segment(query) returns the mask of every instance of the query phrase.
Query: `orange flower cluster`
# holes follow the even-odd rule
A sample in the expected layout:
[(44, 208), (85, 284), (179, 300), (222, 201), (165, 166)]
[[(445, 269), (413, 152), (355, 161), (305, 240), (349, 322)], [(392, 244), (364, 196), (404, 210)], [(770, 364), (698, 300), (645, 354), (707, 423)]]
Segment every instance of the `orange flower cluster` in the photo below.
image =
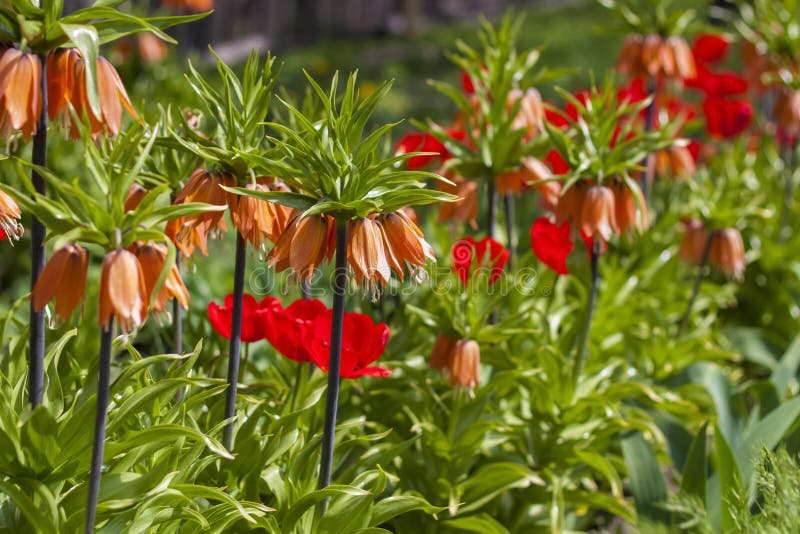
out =
[[(222, 211), (213, 211), (174, 219), (168, 222), (165, 232), (175, 244), (184, 256), (191, 256), (197, 246), (204, 255), (208, 255), (207, 242), (210, 234), (226, 230)], [(236, 201), (233, 199), (229, 200), (230, 195), (219, 186), (233, 187), (236, 183), (231, 175), (222, 171), (209, 171), (205, 169), (197, 169), (192, 174), (186, 184), (176, 197), (173, 204), (192, 203), (196, 202), (219, 206), (224, 206)]]
[(443, 182), (437, 182), (436, 187), (442, 191), (459, 197), (459, 200), (452, 202), (446, 202), (440, 203), (440, 209), (438, 217), (439, 222), (451, 221), (458, 224), (468, 222), (473, 229), (477, 229), (478, 195), (478, 183), (474, 180), (468, 180), (460, 176), (455, 175), (450, 171), (445, 171), (441, 174), (454, 183), (454, 186)]
[[(356, 282), (361, 285), (375, 298), (390, 279), (392, 271), (403, 281), (406, 267), (417, 281), (424, 274), (423, 267), (428, 259), (435, 260), (432, 248), (424, 238), (424, 234), (412, 219), (402, 211), (398, 211), (355, 220), (349, 222), (348, 235), (347, 259)], [(298, 213), (292, 218), (268, 255), (268, 263), (279, 271), (290, 269), (294, 278), (298, 280), (310, 280), (314, 272), (326, 258), (330, 260), (335, 250), (335, 219), (325, 215), (312, 215), (304, 218)]]
[(562, 185), (556, 181), (548, 181), (553, 178), (553, 174), (549, 167), (542, 161), (533, 157), (524, 157), (518, 168), (499, 174), (495, 180), (495, 185), (499, 194), (504, 195), (508, 193), (519, 194), (525, 186), (533, 186), (542, 196), (544, 205), (551, 209), (557, 202), (559, 193)]
[(629, 34), (624, 41), (617, 62), (617, 68), (623, 73), (635, 78), (650, 76), (655, 77), (678, 80), (696, 78), (696, 66), (690, 47), (683, 38), (676, 36), (665, 38), (655, 34), (644, 36), (640, 34)]
[[(167, 257), (167, 247), (163, 244), (136, 242), (128, 249), (118, 249), (108, 253), (104, 259), (101, 276), (99, 320), (101, 325), (107, 325), (111, 317), (115, 318), (124, 332), (131, 332), (140, 326), (147, 317), (150, 297), (164, 268)], [(68, 319), (84, 295), (89, 262), (87, 249), (73, 243), (69, 243), (53, 253), (44, 268), (32, 292), (33, 307), (37, 312), (42, 310), (50, 300), (55, 300), (55, 313), (62, 322)], [(172, 264), (152, 306), (153, 311), (160, 313), (166, 311), (166, 302), (173, 297), (186, 309), (190, 298), (176, 265)]]
[(7, 48), (0, 57), (0, 136), (7, 139), (19, 132), (26, 140), (36, 133), (43, 100), (41, 88), (41, 61), (35, 54), (24, 52), (15, 48)]
[[(255, 248), (263, 250), (265, 246), (265, 239), (275, 243), (288, 224), (293, 213), (292, 209), (275, 203), (241, 195), (228, 195), (228, 203), (233, 224), (244, 238)], [(257, 177), (254, 183), (248, 183), (245, 188), (257, 191), (289, 191), (288, 186), (269, 177)]]
[(630, 229), (641, 231), (648, 227), (646, 204), (642, 193), (637, 184), (632, 184), (633, 189), (620, 180), (614, 179), (610, 185), (596, 185), (592, 180), (579, 180), (562, 193), (555, 207), (556, 224), (560, 225), (570, 219), (575, 226), (587, 239), (596, 237), (607, 242), (614, 235), (621, 235)]
[(716, 267), (725, 274), (737, 280), (741, 280), (746, 267), (744, 245), (740, 232), (734, 228), (727, 228), (714, 231), (710, 235), (702, 222), (698, 220), (683, 221), (684, 235), (680, 245), (679, 256), (681, 260), (692, 265), (702, 265), (706, 254), (706, 249), (711, 239), (707, 260), (712, 265)]
[(466, 339), (458, 340), (452, 338), (441, 332), (435, 342), (430, 358), (429, 364), (431, 368), (442, 371), (446, 370), (449, 374), (451, 386), (471, 389), (478, 386), (480, 378), (480, 345), (475, 341)]
[(80, 134), (69, 113), (69, 104), (73, 107), (77, 115), (88, 119), (91, 135), (95, 137), (101, 134), (116, 135), (121, 129), (123, 107), (133, 118), (138, 120), (138, 115), (133, 107), (117, 71), (109, 61), (102, 57), (98, 57), (97, 68), (97, 81), (100, 100), (100, 116), (96, 115), (89, 104), (86, 85), (86, 69), (85, 60), (77, 49), (69, 48), (53, 50), (47, 58), (48, 81), (48, 117), (53, 120), (60, 116), (63, 123), (69, 130), (71, 138), (76, 139)]

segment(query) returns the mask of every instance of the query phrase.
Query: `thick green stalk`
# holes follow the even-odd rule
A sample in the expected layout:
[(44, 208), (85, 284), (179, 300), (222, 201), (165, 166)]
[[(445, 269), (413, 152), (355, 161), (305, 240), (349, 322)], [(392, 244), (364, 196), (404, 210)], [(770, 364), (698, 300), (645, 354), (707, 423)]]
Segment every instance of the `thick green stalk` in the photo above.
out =
[[(333, 459), (335, 431), (340, 380), (340, 365), (343, 324), (345, 308), (345, 299), (347, 272), (347, 240), (348, 234), (347, 221), (337, 221), (335, 271), (333, 290), (333, 302), (330, 349), (328, 371), (328, 384), (325, 417), (323, 432), (320, 470), (318, 484), (318, 490), (327, 487), (330, 483)], [(327, 502), (322, 502), (320, 508), (321, 513), (325, 513)]]

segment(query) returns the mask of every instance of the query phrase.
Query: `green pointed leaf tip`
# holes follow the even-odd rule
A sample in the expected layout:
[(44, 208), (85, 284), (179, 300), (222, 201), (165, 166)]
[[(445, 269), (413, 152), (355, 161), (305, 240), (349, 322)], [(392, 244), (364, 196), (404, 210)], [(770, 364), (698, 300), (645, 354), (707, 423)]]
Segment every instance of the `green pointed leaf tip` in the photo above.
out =
[(299, 108), (284, 98), (277, 98), (287, 112), (291, 126), (275, 123), (267, 123), (276, 135), (269, 140), (283, 153), (285, 165), (279, 175), (296, 190), (291, 194), (250, 195), (302, 209), (308, 209), (313, 205), (314, 213), (323, 213), (336, 217), (363, 217), (380, 211), (394, 211), (403, 207), (450, 199), (431, 196), (432, 191), (425, 188), (424, 182), (427, 178), (444, 179), (431, 173), (406, 171), (397, 173), (394, 165), (400, 165), (411, 156), (399, 157), (386, 153), (388, 135), (397, 123), (379, 125), (367, 131), (374, 112), (381, 100), (390, 90), (391, 82), (384, 82), (363, 98), (355, 71), (348, 76), (343, 93), (339, 93), (338, 71), (332, 78), (330, 88), (327, 92), (308, 72), (304, 72), (314, 99), (319, 105), (305, 104)]

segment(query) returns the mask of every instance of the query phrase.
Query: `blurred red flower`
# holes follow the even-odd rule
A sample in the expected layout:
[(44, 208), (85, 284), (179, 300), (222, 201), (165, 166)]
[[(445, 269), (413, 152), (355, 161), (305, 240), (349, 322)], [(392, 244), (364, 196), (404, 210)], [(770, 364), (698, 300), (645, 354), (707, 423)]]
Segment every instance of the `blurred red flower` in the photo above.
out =
[(452, 247), (451, 254), (453, 261), (453, 269), (464, 284), (468, 285), (473, 269), (473, 263), (477, 271), (485, 262), (490, 269), (489, 284), (493, 284), (499, 280), (504, 268), (510, 257), (510, 251), (504, 248), (502, 244), (491, 238), (487, 237), (479, 241), (471, 237), (466, 237), (457, 241)]
[(315, 319), (328, 313), (328, 308), (318, 299), (304, 299), (296, 300), (284, 309), (281, 304), (279, 299), (272, 297), (267, 297), (263, 310), (265, 337), (276, 350), (285, 357), (296, 362), (307, 362), (311, 360), (309, 348), (309, 336), (308, 329)]
[[(254, 342), (264, 339), (263, 316), (262, 306), (268, 305), (271, 297), (267, 297), (260, 303), (252, 296), (248, 294), (243, 294), (242, 323), (240, 341), (245, 342)], [(233, 307), (233, 293), (225, 297), (223, 307), (215, 302), (209, 302), (207, 309), (208, 316), (214, 330), (226, 339), (231, 339)]]
[(720, 96), (710, 96), (703, 101), (703, 109), (706, 119), (707, 132), (713, 137), (729, 139), (735, 137), (749, 127), (753, 118), (753, 110), (751, 104), (745, 101), (730, 101)]
[(554, 174), (559, 175), (563, 175), (569, 172), (570, 168), (568, 163), (561, 155), (557, 150), (551, 149), (545, 157), (545, 161), (549, 164)]
[(560, 275), (568, 274), (566, 262), (567, 257), (574, 248), (574, 244), (570, 237), (570, 225), (567, 221), (558, 226), (545, 217), (540, 217), (534, 221), (530, 229), (531, 242), (532, 250), (539, 260)]
[(705, 34), (696, 38), (692, 48), (692, 53), (697, 63), (713, 63), (722, 59), (727, 53), (731, 43), (723, 37), (717, 35)]
[[(340, 378), (356, 378), (364, 375), (378, 377), (385, 377), (391, 375), (391, 370), (384, 368), (370, 365), (378, 359), (385, 349), (390, 333), (388, 326), (383, 323), (376, 325), (369, 316), (359, 313), (346, 313), (344, 315), (341, 354)], [(328, 372), (329, 365), (332, 311), (326, 309), (326, 313), (318, 315), (307, 326), (308, 346), (311, 360), (323, 371)]]
[(410, 132), (401, 138), (395, 146), (395, 154), (404, 154), (412, 152), (433, 152), (437, 154), (423, 155), (411, 157), (406, 163), (408, 169), (418, 169), (426, 167), (442, 156), (446, 151), (444, 145), (432, 135), (420, 132)]

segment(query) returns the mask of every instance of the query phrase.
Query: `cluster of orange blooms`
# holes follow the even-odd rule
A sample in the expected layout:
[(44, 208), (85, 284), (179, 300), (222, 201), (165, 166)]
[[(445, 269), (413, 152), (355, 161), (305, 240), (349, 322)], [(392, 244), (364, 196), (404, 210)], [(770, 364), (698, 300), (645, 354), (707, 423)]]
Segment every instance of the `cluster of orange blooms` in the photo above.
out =
[(569, 219), (586, 238), (598, 238), (606, 242), (614, 235), (621, 235), (630, 229), (640, 231), (648, 228), (648, 221), (646, 204), (639, 186), (634, 183), (629, 185), (618, 179), (607, 180), (598, 186), (593, 180), (580, 179), (564, 191), (554, 209), (556, 224), (560, 225)]
[[(79, 138), (79, 131), (69, 114), (69, 106), (73, 107), (78, 117), (86, 116), (92, 136), (103, 134), (114, 135), (120, 131), (122, 119), (122, 108), (126, 109), (134, 118), (138, 118), (116, 69), (104, 57), (98, 57), (97, 68), (97, 80), (99, 96), (99, 116), (90, 106), (87, 94), (85, 61), (77, 49), (67, 48), (53, 50), (47, 57), (47, 113), (51, 120), (61, 117), (72, 138)], [(7, 139), (19, 132), (26, 140), (36, 133), (40, 116), (43, 111), (43, 97), (41, 88), (42, 66), (40, 58), (35, 54), (14, 48), (6, 48), (0, 57), (0, 136)]]
[[(286, 227), (291, 214), (290, 208), (227, 192), (221, 186), (233, 188), (236, 184), (234, 178), (227, 172), (196, 169), (172, 203), (176, 205), (187, 203), (202, 203), (220, 207), (228, 205), (232, 221), (243, 237), (257, 249), (261, 249), (266, 238), (274, 243)], [(212, 211), (173, 219), (167, 224), (166, 232), (184, 256), (191, 256), (196, 246), (204, 255), (208, 255), (207, 246), (208, 238), (226, 229), (222, 211)], [(269, 177), (257, 177), (255, 181), (246, 185), (246, 188), (261, 191), (288, 191), (286, 185)]]
[(436, 339), (429, 362), (431, 368), (441, 371), (447, 371), (452, 386), (471, 389), (479, 385), (480, 373), (480, 346), (476, 341), (467, 339), (456, 340), (441, 332)]
[[(525, 157), (518, 167), (499, 174), (495, 179), (495, 185), (500, 196), (509, 193), (519, 194), (525, 186), (533, 185), (542, 194), (546, 207), (551, 207), (555, 204), (560, 188), (560, 183), (548, 181), (552, 176), (550, 169), (541, 161), (532, 157)], [(441, 190), (456, 196), (460, 199), (451, 203), (441, 203), (439, 218), (439, 222), (450, 221), (457, 223), (469, 222), (473, 229), (477, 228), (476, 220), (478, 208), (478, 184), (473, 180), (469, 180), (454, 174), (450, 169), (440, 169), (438, 172), (452, 181), (454, 185), (443, 183), (436, 185)], [(519, 108), (512, 122), (512, 129), (525, 131), (524, 139), (528, 141), (543, 131), (543, 123), (545, 116), (545, 110), (540, 93), (534, 88), (530, 88), (525, 91), (514, 89), (509, 93), (505, 108), (510, 112), (519, 102)], [(460, 114), (450, 130), (457, 131), (466, 128), (477, 128), (477, 124), (468, 124)], [(478, 98), (474, 93), (468, 96), (475, 109), (475, 120), (480, 120), (478, 110)]]
[[(427, 243), (421, 230), (413, 220), (413, 211), (408, 210), (370, 216), (366, 218), (353, 220), (348, 223), (348, 235), (347, 260), (357, 284), (361, 285), (375, 298), (388, 282), (393, 271), (403, 281), (406, 267), (417, 280), (424, 274), (423, 268), (428, 259), (436, 261), (432, 247)], [(293, 277), (299, 280), (310, 280), (314, 272), (324, 260), (332, 258), (335, 248), (335, 220), (327, 215), (314, 215), (303, 217), (300, 213), (296, 213), (276, 242), (268, 257), (268, 263), (279, 271), (290, 269)]]
[(691, 49), (684, 39), (678, 36), (664, 37), (653, 34), (645, 36), (640, 34), (629, 34), (624, 41), (618, 60), (617, 67), (619, 71), (634, 78), (649, 76), (658, 78), (673, 79), (681, 79), (694, 78), (696, 74), (696, 66)]
[[(190, 297), (176, 265), (172, 264), (162, 285), (151, 306), (150, 300), (167, 258), (167, 248), (165, 244), (136, 242), (127, 249), (120, 248), (109, 252), (104, 258), (101, 275), (100, 290), (99, 321), (105, 328), (113, 316), (124, 332), (131, 332), (143, 323), (150, 309), (158, 313), (165, 312), (167, 300), (175, 297), (182, 307), (187, 308)], [(42, 310), (50, 300), (55, 300), (55, 311), (60, 321), (66, 321), (82, 298), (84, 293), (89, 262), (88, 251), (79, 245), (69, 243), (53, 252), (32, 291), (33, 306), (37, 312)]]
[(742, 279), (746, 265), (743, 239), (739, 231), (734, 228), (727, 228), (709, 231), (701, 221), (697, 220), (683, 221), (684, 235), (680, 245), (679, 256), (682, 261), (694, 265), (703, 265), (706, 261), (727, 275), (738, 280)]

